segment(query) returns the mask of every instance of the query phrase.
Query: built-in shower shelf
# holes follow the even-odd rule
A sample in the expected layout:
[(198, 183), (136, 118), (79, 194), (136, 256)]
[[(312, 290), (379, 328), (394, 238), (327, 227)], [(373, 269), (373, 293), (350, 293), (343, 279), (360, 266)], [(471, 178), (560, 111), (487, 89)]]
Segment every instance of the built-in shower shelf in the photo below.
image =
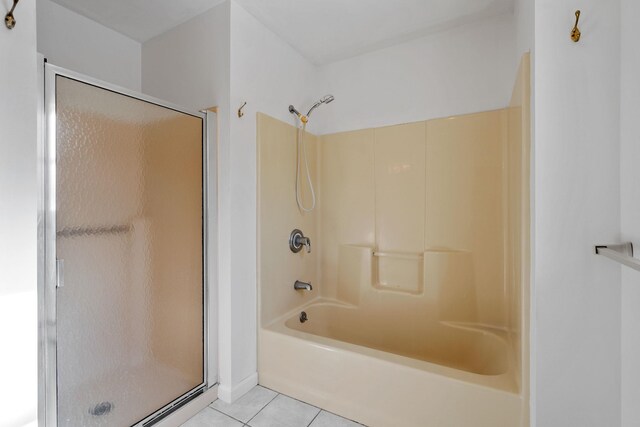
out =
[(390, 252), (385, 252), (378, 251), (373, 252), (375, 277), (373, 284), (375, 288), (414, 294), (420, 294), (424, 285), (423, 269), (424, 257), (424, 253)]

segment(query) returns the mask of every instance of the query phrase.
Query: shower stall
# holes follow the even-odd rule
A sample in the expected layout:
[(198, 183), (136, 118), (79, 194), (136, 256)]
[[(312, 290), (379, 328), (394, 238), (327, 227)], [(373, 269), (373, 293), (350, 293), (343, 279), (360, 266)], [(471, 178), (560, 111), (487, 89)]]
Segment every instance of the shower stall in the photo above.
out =
[(79, 74), (46, 64), (44, 74), (45, 133), (41, 143), (43, 193), (40, 218), (41, 348), (45, 426), (148, 426), (169, 415), (173, 410), (210, 392), (216, 381), (214, 314), (211, 302), (215, 291), (208, 286), (208, 240), (207, 213), (213, 189), (208, 193), (207, 113), (195, 112), (100, 82)]

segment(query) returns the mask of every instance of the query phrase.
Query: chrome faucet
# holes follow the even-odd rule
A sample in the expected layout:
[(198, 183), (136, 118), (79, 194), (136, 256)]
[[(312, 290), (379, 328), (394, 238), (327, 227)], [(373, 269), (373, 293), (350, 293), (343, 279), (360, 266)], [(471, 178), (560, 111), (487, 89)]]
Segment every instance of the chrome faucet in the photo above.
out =
[(304, 236), (302, 232), (298, 229), (294, 229), (290, 235), (289, 244), (290, 248), (292, 252), (297, 253), (301, 251), (303, 246), (306, 247), (307, 253), (311, 253), (311, 242), (309, 238)]
[(297, 280), (296, 281), (294, 284), (294, 289), (297, 290), (301, 290), (312, 291), (312, 287), (311, 283), (304, 282)]

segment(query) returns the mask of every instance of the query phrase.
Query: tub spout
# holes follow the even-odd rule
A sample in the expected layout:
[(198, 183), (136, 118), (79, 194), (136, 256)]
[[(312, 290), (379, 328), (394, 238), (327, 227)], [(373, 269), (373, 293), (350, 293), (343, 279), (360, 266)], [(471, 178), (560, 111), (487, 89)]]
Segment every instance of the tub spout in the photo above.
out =
[(303, 281), (296, 280), (296, 281), (294, 284), (294, 289), (297, 290), (301, 290), (312, 291), (312, 287), (311, 283), (301, 282)]

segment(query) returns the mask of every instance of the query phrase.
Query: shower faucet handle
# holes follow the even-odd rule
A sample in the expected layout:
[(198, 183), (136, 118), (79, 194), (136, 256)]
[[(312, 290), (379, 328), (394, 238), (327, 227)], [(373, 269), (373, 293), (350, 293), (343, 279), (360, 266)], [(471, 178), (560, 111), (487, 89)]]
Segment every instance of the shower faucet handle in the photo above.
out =
[(305, 246), (307, 250), (307, 253), (311, 253), (311, 242), (309, 238), (307, 237), (299, 237), (298, 240), (298, 242)]
[(307, 253), (311, 253), (311, 240), (303, 235), (302, 231), (298, 229), (294, 229), (291, 233), (289, 240), (289, 245), (291, 252), (297, 253), (302, 250), (303, 246), (307, 248)]

